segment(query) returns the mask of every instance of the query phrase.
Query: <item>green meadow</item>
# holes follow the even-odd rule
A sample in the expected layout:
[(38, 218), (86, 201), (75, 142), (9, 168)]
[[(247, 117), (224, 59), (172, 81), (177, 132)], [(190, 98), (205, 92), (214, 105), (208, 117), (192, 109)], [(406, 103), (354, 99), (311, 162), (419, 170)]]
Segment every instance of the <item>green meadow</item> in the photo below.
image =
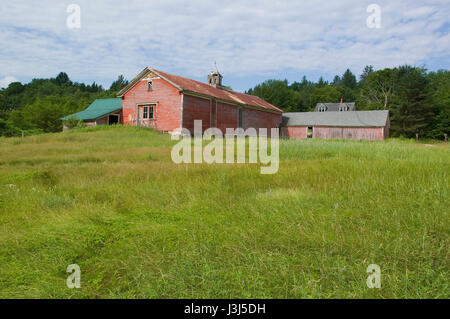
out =
[[(450, 247), (449, 188), (450, 156), (448, 144), (423, 144), (405, 140), (390, 139), (382, 142), (306, 140), (280, 140), (280, 162), (278, 174), (260, 175), (260, 164), (173, 164), (170, 154), (173, 142), (168, 135), (142, 128), (117, 126), (89, 128), (66, 132), (0, 140), (0, 298), (450, 298)], [(367, 268), (372, 263), (381, 267), (381, 289), (371, 289), (366, 286)], [(81, 270), (81, 289), (68, 289), (66, 267), (77, 263)]]

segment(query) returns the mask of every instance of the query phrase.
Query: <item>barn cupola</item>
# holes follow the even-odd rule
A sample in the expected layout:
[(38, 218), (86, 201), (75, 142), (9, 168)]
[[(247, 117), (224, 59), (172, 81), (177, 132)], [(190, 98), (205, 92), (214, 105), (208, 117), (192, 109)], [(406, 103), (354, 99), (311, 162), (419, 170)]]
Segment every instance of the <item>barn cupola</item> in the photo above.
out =
[(217, 68), (216, 63), (214, 67), (214, 68), (210, 73), (207, 78), (208, 84), (217, 88), (222, 88), (222, 79), (223, 77), (219, 72)]

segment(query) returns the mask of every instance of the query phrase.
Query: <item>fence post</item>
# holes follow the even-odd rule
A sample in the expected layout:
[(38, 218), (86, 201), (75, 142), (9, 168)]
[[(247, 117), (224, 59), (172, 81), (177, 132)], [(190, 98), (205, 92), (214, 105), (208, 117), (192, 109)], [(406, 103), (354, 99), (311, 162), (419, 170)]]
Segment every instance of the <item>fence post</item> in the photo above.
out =
[(22, 140), (24, 137), (24, 131), (21, 132)]
[(444, 134), (445, 140), (445, 142), (448, 143), (448, 134), (446, 133)]
[(420, 141), (419, 140), (419, 135), (420, 134), (416, 133), (416, 142)]

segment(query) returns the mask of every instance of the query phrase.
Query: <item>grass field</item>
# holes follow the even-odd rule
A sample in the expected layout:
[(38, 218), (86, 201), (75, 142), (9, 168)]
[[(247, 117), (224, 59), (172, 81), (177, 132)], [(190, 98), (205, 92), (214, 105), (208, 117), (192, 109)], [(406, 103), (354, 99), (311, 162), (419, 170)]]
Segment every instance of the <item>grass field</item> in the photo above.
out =
[[(363, 142), (354, 141), (288, 140), (280, 142), (280, 166), (277, 175), (260, 175), (259, 164), (173, 164), (170, 157), (172, 141), (169, 136), (148, 130), (130, 127), (100, 127), (89, 129), (21, 138), (2, 139), (0, 145), (0, 298), (350, 298), (449, 298), (450, 243), (449, 186), (450, 159), (448, 146), (443, 144), (423, 145), (407, 141)], [(81, 267), (81, 289), (68, 289), (66, 267), (75, 263)], [(381, 289), (368, 289), (366, 267), (377, 263), (381, 268)]]

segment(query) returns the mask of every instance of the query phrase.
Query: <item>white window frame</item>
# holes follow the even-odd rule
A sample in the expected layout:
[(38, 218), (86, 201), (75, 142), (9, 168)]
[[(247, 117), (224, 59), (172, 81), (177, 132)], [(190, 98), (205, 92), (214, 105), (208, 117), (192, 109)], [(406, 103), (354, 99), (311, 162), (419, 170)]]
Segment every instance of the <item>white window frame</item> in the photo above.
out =
[[(138, 106), (142, 107), (142, 120), (156, 120), (156, 104), (154, 103), (151, 103), (147, 104), (141, 104)], [(150, 111), (150, 107), (151, 108), (153, 109), (151, 113)], [(152, 117), (150, 117), (150, 114), (152, 114)]]

